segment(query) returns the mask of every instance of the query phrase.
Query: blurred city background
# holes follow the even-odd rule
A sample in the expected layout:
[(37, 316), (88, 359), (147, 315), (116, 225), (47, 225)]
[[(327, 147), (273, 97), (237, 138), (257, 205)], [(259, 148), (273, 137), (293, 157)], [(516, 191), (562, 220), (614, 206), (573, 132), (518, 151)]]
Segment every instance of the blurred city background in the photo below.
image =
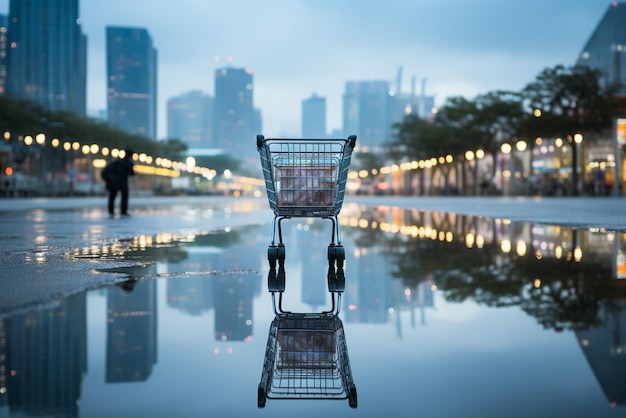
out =
[[(91, 195), (105, 194), (99, 171), (123, 149), (133, 148), (137, 175), (130, 186), (134, 194), (202, 194), (259, 195), (265, 192), (254, 138), (264, 132), (263, 113), (254, 103), (255, 79), (252, 69), (235, 66), (229, 58), (214, 70), (214, 96), (199, 89), (167, 98), (167, 138), (157, 138), (157, 103), (158, 52), (148, 27), (106, 26), (106, 77), (107, 108), (95, 115), (87, 112), (87, 68), (88, 40), (81, 27), (78, 0), (40, 1), (10, 1), (8, 15), (0, 15), (0, 197)], [(434, 195), (467, 195), (622, 196), (624, 181), (623, 160), (626, 132), (626, 3), (611, 2), (578, 52), (577, 60), (543, 68), (518, 91), (489, 90), (474, 97), (454, 96), (437, 105), (435, 93), (429, 93), (428, 79), (404, 74), (402, 64), (396, 65), (393, 79), (346, 80), (342, 97), (342, 128), (328, 129), (327, 98), (315, 93), (301, 99), (301, 132), (293, 132), (294, 137), (335, 138), (356, 134), (358, 139), (347, 192), (357, 194)], [(410, 79), (410, 91), (403, 91), (404, 79)]]

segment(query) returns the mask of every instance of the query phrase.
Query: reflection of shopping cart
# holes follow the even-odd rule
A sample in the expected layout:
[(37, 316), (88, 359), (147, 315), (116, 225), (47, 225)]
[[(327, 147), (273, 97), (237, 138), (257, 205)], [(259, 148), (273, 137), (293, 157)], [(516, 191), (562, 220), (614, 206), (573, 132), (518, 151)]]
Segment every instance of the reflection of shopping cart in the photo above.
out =
[[(271, 244), (268, 249), (269, 272), (268, 277), (268, 289), (271, 293), (275, 314), (286, 313), (282, 308), (282, 296), (285, 289), (285, 248), (282, 237), (281, 221), (294, 217), (317, 217), (332, 220), (331, 242), (328, 247), (328, 271), (327, 278), (329, 291), (332, 296), (332, 305), (330, 312), (338, 313), (340, 308), (341, 294), (345, 287), (345, 278), (344, 269), (345, 251), (341, 243), (337, 216), (342, 208), (352, 152), (356, 143), (356, 136), (351, 136), (346, 139), (267, 139), (258, 134), (256, 140), (264, 176), (269, 203), (275, 215), (273, 224)], [(280, 294), (277, 307), (275, 293)], [(275, 243), (276, 231), (278, 231), (278, 244)]]
[(351, 371), (342, 321), (335, 314), (297, 314), (285, 313), (275, 317), (270, 328), (261, 378), (258, 388), (258, 408), (264, 408), (267, 399), (348, 399), (350, 407), (357, 408), (357, 394)]

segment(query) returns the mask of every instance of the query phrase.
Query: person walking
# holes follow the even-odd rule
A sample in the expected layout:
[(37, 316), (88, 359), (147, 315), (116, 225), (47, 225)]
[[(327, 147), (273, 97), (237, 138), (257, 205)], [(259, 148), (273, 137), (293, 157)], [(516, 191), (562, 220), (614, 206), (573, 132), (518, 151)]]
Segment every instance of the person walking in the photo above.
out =
[(133, 150), (126, 150), (124, 156), (109, 163), (103, 170), (101, 174), (103, 180), (105, 181), (106, 187), (109, 193), (108, 198), (108, 212), (110, 217), (114, 217), (115, 213), (115, 200), (118, 192), (121, 192), (121, 199), (120, 208), (121, 216), (125, 217), (129, 216), (128, 212), (129, 190), (128, 177), (134, 175), (134, 165), (131, 158), (133, 153)]

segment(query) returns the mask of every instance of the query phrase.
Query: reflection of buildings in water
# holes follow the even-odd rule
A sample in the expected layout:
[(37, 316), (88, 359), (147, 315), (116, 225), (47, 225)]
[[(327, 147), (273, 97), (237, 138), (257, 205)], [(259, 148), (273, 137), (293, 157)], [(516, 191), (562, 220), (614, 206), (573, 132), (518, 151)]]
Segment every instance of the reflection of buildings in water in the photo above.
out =
[(193, 316), (197, 316), (213, 308), (213, 287), (211, 282), (212, 277), (190, 277), (179, 280), (167, 280), (167, 304), (171, 307), (187, 313)]
[(403, 338), (403, 325), (401, 311), (409, 311), (410, 317), (410, 327), (413, 329), (417, 328), (417, 314), (419, 310), (420, 325), (424, 326), (428, 325), (426, 317), (426, 308), (434, 308), (434, 295), (436, 287), (430, 276), (411, 288), (405, 285), (399, 280), (393, 280), (392, 286), (394, 299), (392, 312), (394, 313), (394, 321), (398, 338)]
[(331, 222), (325, 221), (323, 225), (325, 228), (321, 230), (310, 228), (308, 223), (298, 223), (293, 229), (292, 240), (293, 244), (290, 243), (286, 245), (296, 245), (301, 266), (302, 277), (301, 278), (301, 298), (302, 302), (310, 306), (312, 311), (317, 311), (326, 304), (328, 291), (327, 289), (328, 252), (327, 247), (330, 242)]
[[(86, 295), (83, 293), (64, 299), (59, 307), (4, 319), (4, 338), (0, 329), (0, 368), (5, 367), (8, 375), (5, 384), (0, 384), (0, 388), (5, 387), (6, 393), (0, 393), (0, 399), (4, 398), (11, 415), (79, 417), (78, 402), (81, 395), (81, 382), (87, 367)], [(0, 372), (0, 379), (4, 375)]]
[(7, 341), (5, 321), (0, 318), (0, 416), (8, 416), (8, 411), (6, 414), (1, 411), (8, 409), (8, 380), (9, 366), (7, 356)]
[(238, 273), (237, 270), (242, 269), (259, 268), (260, 260), (258, 256), (259, 248), (254, 237), (249, 239), (243, 239), (241, 243), (230, 247), (214, 260), (213, 269), (219, 271), (224, 271), (224, 275), (211, 277), (213, 290), (215, 313), (215, 332), (216, 340), (230, 340), (241, 341), (246, 340), (252, 336), (253, 308), (253, 297), (261, 292), (261, 276), (257, 274)]
[(132, 290), (128, 291), (118, 287), (109, 287), (107, 295), (107, 348), (106, 383), (145, 381), (151, 375), (154, 365), (157, 361), (157, 301), (156, 292), (157, 284), (155, 280), (144, 280), (137, 282)]
[(389, 255), (384, 253), (381, 247), (357, 248), (351, 251), (354, 244), (350, 242), (345, 244), (347, 248), (346, 255), (346, 290), (344, 296), (343, 311), (346, 323), (387, 323), (390, 319), (390, 313), (399, 313), (395, 316), (396, 326), (401, 336), (400, 311), (411, 311), (411, 327), (416, 328), (416, 311), (419, 311), (421, 324), (426, 325), (425, 309), (434, 307), (434, 293), (436, 288), (431, 277), (425, 278), (412, 288), (405, 285), (401, 280), (393, 278), (391, 274), (395, 266), (391, 265)]
[(234, 274), (229, 274), (216, 277), (212, 280), (213, 286), (215, 313), (215, 336), (216, 340), (227, 341), (246, 341), (252, 336), (253, 300), (255, 288), (255, 281), (251, 279), (258, 276)]
[(603, 390), (611, 406), (626, 406), (626, 301), (611, 302), (611, 308), (606, 304), (602, 305), (600, 315), (603, 319), (603, 323), (595, 327), (576, 332), (577, 339), (595, 376)]
[(392, 303), (392, 281), (390, 274), (391, 267), (385, 255), (376, 247), (360, 248), (354, 252), (346, 251), (346, 275), (346, 290), (343, 304), (346, 323), (360, 322), (365, 323), (384, 323), (388, 321), (389, 309)]
[(434, 300), (434, 296), (436, 288), (432, 279), (430, 277), (419, 283), (414, 289), (405, 289), (405, 294), (407, 297), (411, 314), (411, 327), (416, 328), (416, 310), (419, 310), (420, 316), (420, 325), (427, 325), (426, 314), (426, 308), (435, 308)]
[(218, 247), (214, 241), (219, 240), (216, 234), (199, 236), (185, 247), (186, 257), (175, 262), (158, 262), (159, 273), (189, 273), (206, 272), (206, 275), (198, 275), (167, 280), (167, 305), (191, 315), (200, 315), (215, 307), (215, 338), (220, 341), (229, 340), (244, 340), (252, 335), (252, 320), (253, 298), (261, 292), (261, 277), (257, 274), (247, 274), (244, 270), (259, 269), (259, 261), (258, 230), (255, 234), (249, 233), (241, 241), (237, 235), (222, 234), (224, 242), (228, 244), (228, 248)]

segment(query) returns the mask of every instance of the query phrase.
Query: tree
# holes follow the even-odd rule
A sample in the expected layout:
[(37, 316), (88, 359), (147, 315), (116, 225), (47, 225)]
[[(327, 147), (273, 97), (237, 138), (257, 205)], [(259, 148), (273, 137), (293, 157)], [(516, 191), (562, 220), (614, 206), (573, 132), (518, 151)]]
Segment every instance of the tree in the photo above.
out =
[[(394, 160), (405, 158), (418, 160), (423, 159), (429, 159), (435, 156), (442, 156), (459, 153), (463, 146), (464, 132), (457, 118), (462, 117), (462, 113), (456, 113), (452, 116), (447, 113), (445, 106), (437, 115), (432, 123), (412, 114), (406, 116), (402, 122), (394, 125), (394, 139), (391, 144), (389, 157)], [(445, 183), (443, 192), (448, 193), (449, 174), (451, 170), (450, 166), (445, 164), (434, 167), (442, 172)]]
[[(441, 146), (445, 146), (445, 150), (440, 150), (438, 155), (450, 154), (463, 155), (470, 148), (474, 148), (479, 134), (476, 130), (476, 125), (478, 113), (477, 103), (473, 100), (469, 100), (463, 97), (453, 97), (448, 99), (442, 109), (439, 110), (434, 121), (434, 125), (441, 134), (439, 139), (435, 138), (435, 142)], [(466, 178), (465, 174), (466, 160), (461, 158), (462, 189), (466, 190)], [(451, 165), (445, 165), (440, 167), (447, 172), (451, 170)], [(445, 175), (447, 180), (448, 174)]]
[(611, 128), (613, 121), (612, 109), (614, 102), (615, 85), (603, 88), (600, 83), (600, 71), (584, 66), (566, 67), (562, 65), (557, 65), (552, 68), (546, 68), (539, 73), (535, 80), (527, 85), (522, 92), (527, 119), (524, 125), (527, 131), (532, 129), (537, 137), (560, 137), (570, 146), (572, 153), (572, 160), (571, 195), (578, 195), (578, 145), (584, 136)]
[(475, 100), (477, 113), (475, 119), (473, 129), (477, 136), (475, 145), (477, 149), (483, 149), (485, 153), (491, 155), (493, 163), (491, 170), (491, 178), (495, 178), (496, 168), (496, 155), (499, 153), (502, 142), (514, 142), (519, 134), (519, 129), (520, 123), (524, 116), (521, 97), (519, 93), (509, 91), (497, 90), (478, 96)]

